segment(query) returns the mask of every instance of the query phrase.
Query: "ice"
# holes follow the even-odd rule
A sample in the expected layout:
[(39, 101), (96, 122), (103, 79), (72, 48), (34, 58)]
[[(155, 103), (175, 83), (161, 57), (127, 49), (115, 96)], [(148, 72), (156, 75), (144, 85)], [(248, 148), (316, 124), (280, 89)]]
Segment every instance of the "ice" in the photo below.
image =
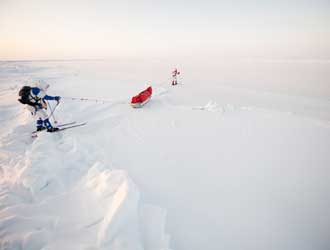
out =
[[(200, 65), (194, 66), (193, 62), (181, 62), (182, 81), (176, 86), (171, 85), (168, 77), (172, 64), (160, 60), (154, 64), (137, 60), (117, 63), (113, 61), (76, 61), (2, 62), (0, 68), (0, 249), (70, 249), (161, 250), (178, 249), (187, 250), (286, 249), (321, 250), (330, 248), (329, 233), (330, 158), (328, 151), (330, 144), (330, 105), (326, 90), (328, 63), (322, 64), (320, 69), (312, 63), (296, 66), (292, 61), (287, 69), (287, 62), (276, 62), (275, 68), (270, 62), (258, 62), (254, 69), (251, 62), (219, 64), (219, 70), (214, 66), (209, 70), (203, 67), (203, 74), (199, 76)], [(37, 80), (46, 80), (51, 86), (47, 94), (63, 96), (55, 113), (59, 123), (88, 121), (88, 125), (56, 133), (41, 132), (35, 140), (30, 137), (35, 124), (31, 116), (17, 100), (19, 87)], [(130, 98), (148, 85), (153, 86), (154, 94), (149, 103), (139, 110), (129, 106)], [(287, 85), (290, 81), (302, 83), (303, 89)], [(317, 81), (322, 90), (313, 87), (313, 79)], [(271, 75), (275, 69), (277, 78)]]

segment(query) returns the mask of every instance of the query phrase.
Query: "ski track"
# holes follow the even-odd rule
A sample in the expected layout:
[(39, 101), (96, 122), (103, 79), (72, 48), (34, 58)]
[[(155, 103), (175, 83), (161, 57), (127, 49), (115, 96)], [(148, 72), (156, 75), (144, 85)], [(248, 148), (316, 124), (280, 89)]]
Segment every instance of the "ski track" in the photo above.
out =
[[(173, 244), (176, 249), (277, 249), (304, 249), (323, 250), (329, 243), (327, 236), (330, 223), (325, 216), (330, 205), (326, 198), (328, 185), (329, 172), (325, 166), (330, 162), (326, 152), (329, 145), (330, 133), (330, 119), (302, 114), (300, 109), (289, 109), (236, 103), (230, 104), (209, 94), (200, 99), (189, 99), (184, 92), (185, 85), (174, 86), (156, 85), (152, 99), (141, 109), (133, 109), (128, 105), (129, 99), (119, 98), (111, 102), (96, 103), (85, 101), (79, 103), (64, 99), (56, 112), (63, 123), (72, 121), (83, 122), (88, 120), (88, 125), (52, 134), (41, 132), (36, 140), (29, 138), (33, 127), (29, 114), (17, 105), (16, 96), (22, 79), (48, 78), (58, 83), (54, 86), (58, 91), (69, 80), (79, 83), (86, 76), (77, 70), (65, 67), (22, 64), (0, 64), (0, 85), (9, 75), (13, 80), (1, 87), (0, 114), (0, 249), (60, 249), (169, 250)], [(317, 157), (307, 157), (312, 148), (318, 148)], [(309, 103), (298, 97), (297, 102)], [(319, 107), (325, 104), (316, 103), (313, 107)]]

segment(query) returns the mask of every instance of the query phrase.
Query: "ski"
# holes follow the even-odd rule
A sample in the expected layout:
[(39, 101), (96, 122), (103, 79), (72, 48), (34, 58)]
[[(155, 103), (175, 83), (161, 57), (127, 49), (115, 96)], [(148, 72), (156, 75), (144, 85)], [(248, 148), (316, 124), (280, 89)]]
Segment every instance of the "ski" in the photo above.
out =
[(58, 125), (55, 127), (59, 127), (68, 126), (76, 123), (76, 121), (72, 121), (74, 122), (70, 122)]
[[(87, 124), (87, 122), (83, 122), (83, 123), (76, 124), (76, 122), (69, 122), (71, 123), (62, 124), (56, 127), (60, 128), (56, 131), (52, 132), (53, 133), (62, 131), (67, 129), (83, 126)], [(46, 129), (41, 131), (36, 131), (32, 132), (32, 138), (37, 138), (38, 136), (38, 132), (47, 131)]]
[[(58, 125), (55, 127), (60, 127), (58, 128), (62, 127), (72, 125), (76, 123), (76, 121), (72, 121), (74, 122), (70, 122)], [(38, 131), (36, 130), (32, 132), (32, 135), (37, 133), (43, 131), (43, 130)]]
[(87, 124), (87, 122), (83, 122), (85, 123), (76, 124), (69, 126), (59, 128), (59, 130), (53, 132), (58, 132), (68, 129), (78, 127), (83, 126)]

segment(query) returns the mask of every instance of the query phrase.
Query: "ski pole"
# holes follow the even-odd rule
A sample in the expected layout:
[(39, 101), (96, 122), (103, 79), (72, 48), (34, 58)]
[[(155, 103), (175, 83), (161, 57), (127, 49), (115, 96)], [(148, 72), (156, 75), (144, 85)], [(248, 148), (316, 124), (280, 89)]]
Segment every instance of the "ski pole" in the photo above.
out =
[(51, 112), (49, 116), (50, 119), (52, 117), (54, 121), (54, 123), (57, 123), (56, 119), (54, 115), (54, 111), (52, 107), (48, 101), (47, 100), (47, 105), (49, 108)]
[(47, 100), (47, 103), (49, 107), (51, 112), (49, 116), (50, 117), (52, 117), (54, 121), (55, 125), (57, 122), (57, 121), (54, 115), (55, 110), (59, 104), (59, 103), (58, 101), (56, 105), (53, 109), (51, 106), (49, 102)]

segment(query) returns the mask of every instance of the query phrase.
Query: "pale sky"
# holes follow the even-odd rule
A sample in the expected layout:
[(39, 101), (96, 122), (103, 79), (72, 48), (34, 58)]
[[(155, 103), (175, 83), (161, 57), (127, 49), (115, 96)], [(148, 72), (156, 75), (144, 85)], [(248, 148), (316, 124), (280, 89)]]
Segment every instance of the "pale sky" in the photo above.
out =
[(193, 0), (139, 1), (127, 0), (0, 0), (0, 60), (62, 59), (99, 58), (108, 58), (114, 56), (150, 56), (157, 57), (175, 55), (221, 55), (243, 57), (253, 57), (265, 59), (277, 58), (330, 59), (330, 0), (275, 0), (271, 1), (265, 0), (212, 0), (197, 1)]

